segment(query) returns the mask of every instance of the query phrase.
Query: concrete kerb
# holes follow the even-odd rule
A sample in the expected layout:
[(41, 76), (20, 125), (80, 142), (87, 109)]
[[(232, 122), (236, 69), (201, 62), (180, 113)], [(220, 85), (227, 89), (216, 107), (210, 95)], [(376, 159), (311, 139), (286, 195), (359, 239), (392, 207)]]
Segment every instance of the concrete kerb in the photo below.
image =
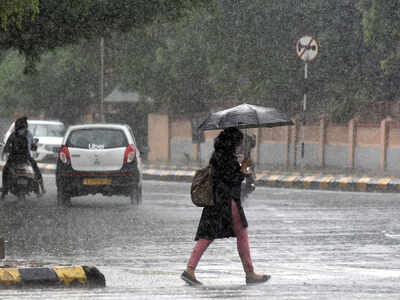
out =
[[(307, 174), (302, 174), (298, 172), (275, 172), (263, 171), (256, 174), (256, 185), (260, 186), (273, 187), (328, 190), (354, 191), (367, 192), (400, 192), (400, 178), (396, 177), (381, 177), (359, 176), (353, 176), (341, 174), (325, 174), (321, 173)], [(144, 168), (144, 179), (151, 179), (171, 181), (176, 181), (191, 182), (196, 169), (189, 170), (187, 167), (183, 168), (176, 166), (163, 166), (149, 165)]]
[[(38, 163), (38, 166), (42, 173), (55, 173), (56, 169), (56, 165), (54, 164), (48, 164)], [(0, 168), (2, 169), (4, 167), (5, 163), (6, 162), (2, 161), (0, 163)]]
[(56, 286), (65, 287), (105, 287), (105, 277), (95, 266), (64, 266), (42, 267), (16, 267), (4, 266), (0, 268), (0, 288), (5, 288), (36, 287), (58, 287)]
[[(310, 189), (354, 191), (371, 192), (400, 192), (400, 177), (388, 176), (384, 177), (364, 176), (356, 176), (340, 174), (333, 174), (317, 173), (303, 174), (299, 172), (286, 172), (262, 171), (257, 173), (256, 178), (256, 184), (259, 186)], [(195, 172), (198, 167), (184, 167), (175, 165), (151, 164), (146, 164), (143, 168), (143, 179), (148, 180), (157, 180), (174, 181), (191, 182)], [(37, 164), (43, 173), (55, 173), (56, 169), (56, 164), (42, 164)], [(5, 163), (1, 162), (0, 166), (3, 167)]]

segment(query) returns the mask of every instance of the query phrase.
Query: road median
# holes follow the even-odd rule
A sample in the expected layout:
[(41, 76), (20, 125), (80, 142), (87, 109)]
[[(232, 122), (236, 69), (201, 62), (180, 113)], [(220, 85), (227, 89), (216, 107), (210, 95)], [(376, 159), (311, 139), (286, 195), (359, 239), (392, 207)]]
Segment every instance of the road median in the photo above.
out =
[[(315, 173), (309, 172), (305, 173), (295, 172), (264, 171), (256, 173), (256, 185), (259, 186), (289, 188), (308, 189), (331, 190), (356, 191), (361, 192), (400, 192), (400, 177), (388, 176), (379, 177), (377, 176), (365, 176), (342, 174)], [(168, 165), (147, 165), (144, 169), (143, 175), (145, 179), (191, 182), (195, 172), (196, 168), (174, 166)]]
[[(365, 192), (400, 192), (400, 177), (392, 176), (369, 176), (341, 174), (334, 174), (315, 172), (309, 172), (305, 173), (295, 172), (272, 171), (264, 170), (256, 174), (256, 183), (258, 186), (290, 188), (332, 190), (354, 191)], [(191, 182), (195, 172), (198, 167), (156, 164), (146, 164), (143, 168), (143, 178), (146, 180), (157, 180), (174, 181)], [(43, 173), (55, 173), (56, 169), (56, 164), (42, 164), (37, 164)], [(0, 167), (3, 167), (3, 162)]]
[(86, 266), (64, 266), (42, 267), (20, 267), (4, 266), (0, 268), (0, 288), (21, 287), (46, 287), (50, 286), (54, 287), (58, 286), (67, 287), (105, 287), (105, 277), (96, 267)]

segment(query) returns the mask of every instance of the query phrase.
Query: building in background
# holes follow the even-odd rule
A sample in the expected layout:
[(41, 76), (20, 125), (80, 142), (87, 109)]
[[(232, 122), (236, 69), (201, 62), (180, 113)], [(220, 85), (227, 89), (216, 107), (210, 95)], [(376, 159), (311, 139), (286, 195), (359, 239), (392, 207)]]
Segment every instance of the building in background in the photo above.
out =
[(148, 126), (147, 121), (148, 111), (154, 101), (149, 97), (138, 94), (140, 93), (129, 91), (124, 91), (117, 85), (111, 92), (111, 93), (104, 98), (105, 114), (105, 121), (108, 123), (124, 123), (130, 125), (136, 137), (138, 146), (144, 160), (147, 160), (148, 146)]

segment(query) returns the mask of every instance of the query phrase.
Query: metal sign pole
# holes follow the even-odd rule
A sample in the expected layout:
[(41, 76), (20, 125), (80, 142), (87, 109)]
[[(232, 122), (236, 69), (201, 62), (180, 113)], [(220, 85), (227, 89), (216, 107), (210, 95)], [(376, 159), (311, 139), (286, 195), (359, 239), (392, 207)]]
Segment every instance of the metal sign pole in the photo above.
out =
[(307, 107), (307, 86), (308, 70), (308, 66), (307, 61), (304, 65), (304, 88), (303, 107), (303, 113), (302, 132), (302, 136), (301, 155), (302, 159), (304, 158), (305, 146), (304, 142), (305, 120), (305, 114)]
[(296, 45), (296, 51), (298, 58), (304, 62), (304, 82), (303, 89), (304, 87), (303, 106), (302, 134), (301, 153), (302, 163), (302, 167), (304, 167), (305, 142), (305, 123), (307, 105), (307, 101), (308, 81), (307, 82), (308, 74), (308, 62), (315, 60), (318, 54), (319, 50), (319, 45), (317, 41), (314, 37), (310, 36), (304, 36), (297, 40)]

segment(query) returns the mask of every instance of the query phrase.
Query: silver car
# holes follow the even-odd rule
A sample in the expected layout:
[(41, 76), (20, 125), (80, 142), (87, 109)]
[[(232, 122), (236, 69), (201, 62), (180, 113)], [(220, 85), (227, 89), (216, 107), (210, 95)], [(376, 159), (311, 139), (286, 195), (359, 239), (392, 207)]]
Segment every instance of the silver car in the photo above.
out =
[(71, 197), (80, 196), (99, 193), (106, 196), (119, 195), (124, 195), (130, 197), (131, 204), (137, 204), (141, 203), (142, 197), (142, 167), (139, 148), (138, 150), (134, 135), (131, 129), (128, 125), (115, 124), (88, 124), (82, 125), (70, 126), (65, 135), (58, 156), (56, 174), (56, 181), (58, 193), (57, 203), (63, 205), (70, 205)]
[[(61, 145), (65, 130), (64, 122), (59, 121), (37, 120), (28, 120), (28, 128), (31, 132), (33, 136), (39, 140), (36, 151), (32, 155), (34, 159), (38, 162), (43, 162), (55, 163), (57, 156), (58, 151)], [(3, 142), (5, 144), (8, 138), (14, 130), (14, 121), (10, 126), (4, 137)]]

